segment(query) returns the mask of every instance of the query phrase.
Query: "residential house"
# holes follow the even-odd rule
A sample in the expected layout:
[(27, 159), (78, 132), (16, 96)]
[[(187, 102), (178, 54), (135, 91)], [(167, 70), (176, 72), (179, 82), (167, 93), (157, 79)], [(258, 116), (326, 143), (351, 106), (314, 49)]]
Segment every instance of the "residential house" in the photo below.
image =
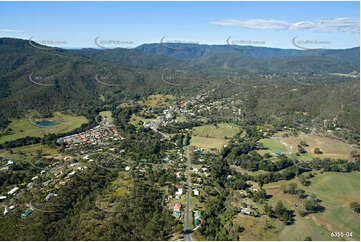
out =
[(49, 199), (54, 196), (54, 197), (58, 196), (58, 195), (54, 193), (50, 193), (46, 196), (45, 200), (47, 201), (51, 200)]
[(173, 210), (173, 214), (176, 218), (180, 218), (181, 216), (181, 204), (177, 204), (179, 203), (175, 204)]
[(22, 217), (26, 217), (32, 213), (32, 210), (28, 209), (22, 214), (21, 215)]
[(43, 181), (43, 186), (48, 186), (49, 184), (52, 180), (53, 179), (50, 179), (48, 180), (44, 182)]
[(177, 192), (175, 194), (179, 196), (181, 196), (183, 192), (183, 189), (182, 188), (178, 188)]
[(197, 226), (201, 224), (201, 212), (199, 210), (195, 210), (197, 211), (194, 211), (194, 224)]
[(241, 208), (241, 213), (249, 215), (250, 214), (250, 210), (246, 208)]
[(13, 194), (20, 189), (17, 187), (15, 187), (9, 191), (8, 194), (8, 195), (12, 195)]

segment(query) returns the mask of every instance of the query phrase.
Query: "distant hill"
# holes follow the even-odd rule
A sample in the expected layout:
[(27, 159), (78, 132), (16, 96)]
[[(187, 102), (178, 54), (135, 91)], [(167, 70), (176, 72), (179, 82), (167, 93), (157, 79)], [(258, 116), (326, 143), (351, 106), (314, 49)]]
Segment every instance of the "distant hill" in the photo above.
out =
[(360, 49), (359, 47), (349, 49), (337, 50), (304, 50), (284, 49), (248, 46), (240, 47), (232, 47), (228, 45), (209, 45), (187, 44), (175, 44), (171, 43), (163, 44), (144, 44), (136, 48), (136, 49), (152, 55), (162, 55), (176, 58), (182, 60), (192, 61), (192, 65), (195, 69), (200, 67), (207, 68), (223, 68), (226, 62), (230, 68), (254, 72), (260, 71), (282, 73), (287, 72), (318, 73), (327, 73), (334, 72), (349, 73), (353, 71), (359, 71)]

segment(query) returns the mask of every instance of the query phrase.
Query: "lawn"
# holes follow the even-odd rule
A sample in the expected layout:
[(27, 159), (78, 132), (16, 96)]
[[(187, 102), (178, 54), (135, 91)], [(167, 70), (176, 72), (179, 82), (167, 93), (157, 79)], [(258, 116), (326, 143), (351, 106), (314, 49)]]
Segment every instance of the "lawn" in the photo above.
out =
[(53, 117), (48, 119), (51, 120), (55, 123), (53, 125), (45, 127), (38, 127), (34, 125), (34, 112), (20, 119), (13, 119), (9, 127), (12, 131), (11, 135), (0, 136), (0, 143), (4, 143), (8, 141), (14, 140), (28, 136), (35, 137), (42, 137), (47, 134), (52, 133), (63, 133), (68, 132), (76, 128), (80, 127), (84, 123), (88, 123), (87, 119), (83, 116), (74, 116), (63, 114), (59, 112), (55, 112)]

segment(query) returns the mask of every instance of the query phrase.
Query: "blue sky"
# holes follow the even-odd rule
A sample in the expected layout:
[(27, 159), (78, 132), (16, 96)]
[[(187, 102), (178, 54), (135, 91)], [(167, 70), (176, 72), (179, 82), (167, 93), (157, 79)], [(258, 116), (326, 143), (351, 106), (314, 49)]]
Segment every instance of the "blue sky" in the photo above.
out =
[(194, 42), (202, 44), (226, 44), (227, 37), (229, 43), (234, 44), (240, 43), (261, 46), (298, 49), (292, 42), (293, 38), (300, 47), (310, 48), (348, 48), (360, 45), (359, 33), (360, 3), (356, 2), (0, 2), (0, 37), (10, 37), (26, 39), (32, 38), (33, 40), (47, 45), (67, 48), (72, 47), (90, 47), (97, 48), (95, 40), (98, 36), (97, 43), (110, 48), (117, 47), (134, 47), (144, 43), (159, 43), (162, 38), (166, 42)]

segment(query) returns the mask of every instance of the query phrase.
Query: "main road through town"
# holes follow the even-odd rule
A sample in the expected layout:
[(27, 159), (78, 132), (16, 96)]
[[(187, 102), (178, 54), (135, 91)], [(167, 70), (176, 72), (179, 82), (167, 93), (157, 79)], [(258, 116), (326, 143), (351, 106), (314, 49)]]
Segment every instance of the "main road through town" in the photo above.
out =
[(189, 178), (190, 180), (189, 172), (191, 163), (190, 156), (188, 150), (184, 150), (187, 161), (186, 174), (186, 184), (187, 190), (186, 192), (187, 194), (185, 214), (185, 228), (184, 237), (185, 241), (192, 241), (191, 233), (192, 231), (189, 227), (189, 222), (190, 204), (190, 183)]

